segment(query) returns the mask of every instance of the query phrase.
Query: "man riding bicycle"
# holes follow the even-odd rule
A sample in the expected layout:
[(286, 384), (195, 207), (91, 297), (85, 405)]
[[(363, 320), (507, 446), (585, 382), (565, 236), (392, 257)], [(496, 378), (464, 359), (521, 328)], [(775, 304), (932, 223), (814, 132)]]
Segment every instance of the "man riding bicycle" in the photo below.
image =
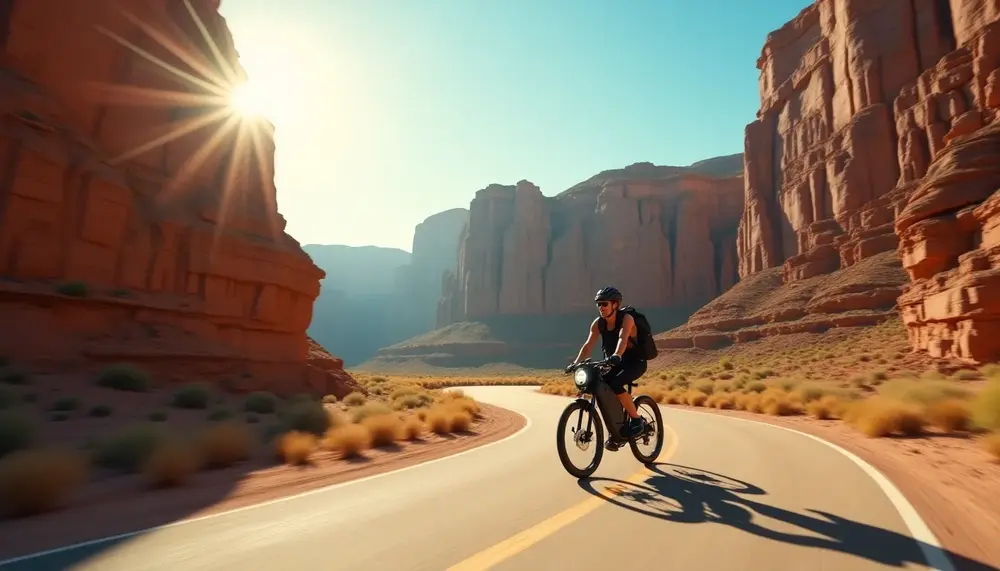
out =
[[(601, 340), (602, 350), (611, 368), (603, 377), (625, 409), (629, 416), (629, 421), (622, 428), (622, 437), (636, 437), (645, 429), (645, 420), (639, 416), (632, 399), (626, 390), (627, 385), (636, 381), (647, 371), (647, 362), (642, 357), (636, 345), (636, 324), (632, 316), (620, 310), (623, 297), (620, 291), (613, 287), (606, 287), (598, 291), (594, 299), (600, 316), (592, 322), (588, 337), (570, 367), (582, 361), (590, 353), (599, 336)], [(606, 447), (610, 450), (616, 450), (609, 437)]]

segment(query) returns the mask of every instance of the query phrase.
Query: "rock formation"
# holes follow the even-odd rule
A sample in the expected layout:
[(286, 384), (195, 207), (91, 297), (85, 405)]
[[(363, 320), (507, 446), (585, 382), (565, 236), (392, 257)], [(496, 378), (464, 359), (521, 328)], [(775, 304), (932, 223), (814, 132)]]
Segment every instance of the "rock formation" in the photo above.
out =
[(457, 272), (445, 276), (437, 326), (498, 316), (593, 313), (592, 293), (604, 285), (614, 284), (624, 292), (628, 302), (643, 308), (697, 307), (730, 288), (738, 280), (735, 233), (742, 206), (740, 177), (709, 175), (715, 163), (689, 167), (658, 167), (645, 162), (619, 170), (602, 173), (556, 196), (545, 198), (538, 187), (526, 180), (511, 186), (493, 184), (477, 192), (470, 206), (470, 222), (461, 242)]
[[(0, 141), (4, 185), (0, 191), (0, 352), (41, 369), (86, 368), (110, 361), (134, 362), (169, 382), (203, 375), (234, 390), (268, 389), (280, 393), (305, 392), (345, 394), (354, 385), (337, 360), (314, 348), (305, 333), (323, 274), (284, 231), (285, 222), (277, 211), (273, 181), (273, 127), (262, 122), (233, 116), (224, 102), (225, 89), (244, 77), (231, 36), (214, 0), (151, 0), (67, 2), (56, 0), (18, 0), (0, 3), (0, 23), (3, 27), (2, 98), (3, 131)], [(195, 16), (204, 23), (209, 39), (199, 31)]]
[[(759, 59), (761, 104), (757, 120), (747, 126), (745, 142), (746, 209), (740, 224), (738, 247), (741, 278), (780, 266), (783, 287), (823, 275), (844, 282), (836, 275), (876, 256), (880, 261), (850, 274), (856, 296), (868, 293), (869, 305), (847, 304), (842, 311), (869, 310), (869, 321), (893, 306), (887, 296), (894, 289), (915, 350), (979, 361), (1000, 358), (996, 311), (987, 300), (997, 296), (992, 285), (996, 255), (990, 236), (998, 198), (990, 198), (1000, 183), (997, 127), (993, 123), (1000, 100), (1000, 4), (992, 0), (870, 0), (819, 0), (767, 39)], [(727, 331), (728, 341), (754, 337), (712, 311), (730, 303), (723, 299), (703, 309), (688, 325), (666, 336), (667, 345), (692, 346), (691, 331)], [(766, 323), (793, 322), (810, 312), (801, 305), (765, 319)], [(882, 253), (895, 251), (906, 273), (891, 271)], [(810, 306), (836, 307), (836, 303), (812, 299)], [(861, 274), (870, 269), (878, 276), (866, 281)]]
[(468, 210), (457, 208), (432, 215), (416, 226), (412, 253), (398, 249), (370, 246), (356, 247), (340, 245), (305, 245), (304, 249), (320, 267), (328, 271), (314, 308), (314, 318), (308, 333), (322, 343), (335, 347), (347, 365), (352, 367), (368, 359), (380, 348), (434, 329), (443, 273), (455, 269), (460, 234), (468, 220)]

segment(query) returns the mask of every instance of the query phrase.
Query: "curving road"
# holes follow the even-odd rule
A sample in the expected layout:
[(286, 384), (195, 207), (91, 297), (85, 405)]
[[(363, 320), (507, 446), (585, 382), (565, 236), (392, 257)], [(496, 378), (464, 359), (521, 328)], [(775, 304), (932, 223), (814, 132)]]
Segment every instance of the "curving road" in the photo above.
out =
[[(789, 570), (952, 569), (946, 560), (927, 565), (942, 552), (911, 538), (922, 533), (919, 518), (903, 515), (879, 481), (844, 453), (804, 435), (758, 423), (676, 409), (663, 409), (668, 438), (657, 466), (642, 468), (627, 448), (605, 455), (603, 465), (589, 482), (578, 482), (562, 469), (553, 446), (556, 421), (568, 399), (539, 394), (531, 387), (478, 387), (463, 389), (477, 398), (521, 413), (531, 421), (523, 431), (503, 441), (451, 457), (271, 503), (109, 541), (42, 554), (0, 564), (3, 570), (92, 569), (101, 571), (262, 569), (385, 570), (605, 570), (622, 565), (632, 569)], [(905, 500), (894, 498), (907, 514)]]

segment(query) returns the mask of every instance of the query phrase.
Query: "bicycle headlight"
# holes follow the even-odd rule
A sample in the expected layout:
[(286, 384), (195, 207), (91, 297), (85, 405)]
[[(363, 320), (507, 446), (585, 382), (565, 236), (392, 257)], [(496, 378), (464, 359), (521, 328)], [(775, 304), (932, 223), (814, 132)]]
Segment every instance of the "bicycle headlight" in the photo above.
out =
[(589, 378), (588, 371), (585, 369), (579, 369), (575, 371), (574, 377), (574, 381), (577, 387), (582, 389), (587, 385)]

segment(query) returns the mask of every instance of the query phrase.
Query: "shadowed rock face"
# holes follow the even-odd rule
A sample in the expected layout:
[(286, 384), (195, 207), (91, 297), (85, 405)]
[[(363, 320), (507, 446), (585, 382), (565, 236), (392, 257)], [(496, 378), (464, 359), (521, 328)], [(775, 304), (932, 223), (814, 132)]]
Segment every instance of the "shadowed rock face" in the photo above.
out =
[(732, 177), (732, 156), (685, 167), (661, 167), (642, 162), (620, 170), (602, 173), (552, 198), (543, 196), (540, 189), (526, 180), (511, 186), (493, 184), (477, 192), (470, 206), (469, 224), (461, 242), (457, 272), (446, 275), (437, 326), (498, 316), (593, 313), (592, 293), (608, 283), (620, 288), (630, 303), (643, 308), (687, 307), (703, 304), (731, 287), (737, 280), (735, 233), (742, 206), (742, 183), (737, 173)]
[(95, 365), (105, 361), (131, 361), (150, 368), (168, 380), (204, 375), (235, 390), (269, 389), (281, 393), (305, 391), (346, 394), (353, 383), (338, 360), (311, 344), (305, 333), (323, 273), (284, 230), (285, 222), (277, 210), (273, 180), (273, 128), (270, 124), (233, 117), (224, 102), (226, 88), (243, 77), (232, 39), (215, 1), (190, 2), (212, 39), (207, 41), (181, 0), (90, 0), (82, 3), (53, 0), (18, 0), (0, 3), (2, 34), (0, 165), (0, 301), (0, 352), (45, 368)]
[[(850, 273), (854, 299), (866, 290), (876, 291), (867, 307), (859, 307), (856, 299), (841, 309), (846, 312), (871, 311), (870, 320), (885, 308), (886, 291), (894, 287), (914, 348), (975, 361), (1000, 359), (1000, 344), (993, 305), (994, 244), (988, 239), (996, 222), (993, 192), (1000, 186), (995, 119), (1000, 100), (1000, 4), (993, 0), (870, 0), (819, 0), (768, 37), (759, 60), (761, 104), (757, 119), (746, 128), (745, 175), (746, 204), (737, 241), (740, 277), (780, 266), (783, 287), (816, 277), (836, 274), (878, 255), (880, 261)], [(721, 314), (714, 324), (710, 306), (698, 314), (698, 328), (714, 331), (732, 330)], [(894, 285), (880, 254), (896, 250), (905, 272)], [(816, 297), (809, 304), (836, 313), (836, 304)], [(729, 342), (757, 335), (728, 333)], [(873, 278), (868, 288), (864, 274), (871, 269)], [(690, 347), (690, 339), (675, 342)]]

